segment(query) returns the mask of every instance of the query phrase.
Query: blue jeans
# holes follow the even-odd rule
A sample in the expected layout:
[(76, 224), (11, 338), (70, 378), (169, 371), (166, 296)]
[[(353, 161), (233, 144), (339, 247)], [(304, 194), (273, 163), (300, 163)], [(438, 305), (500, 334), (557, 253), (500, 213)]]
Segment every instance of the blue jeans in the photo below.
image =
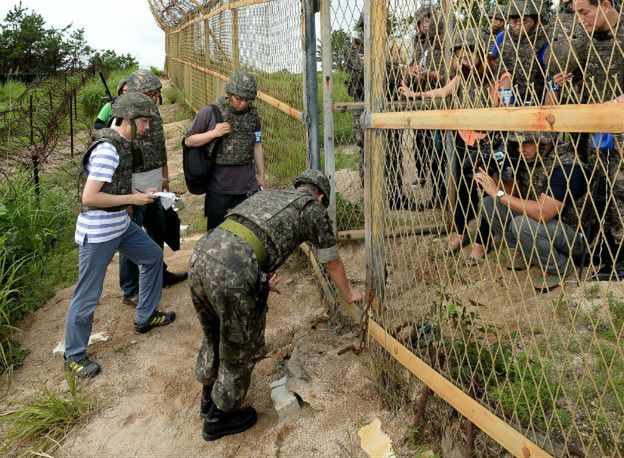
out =
[(163, 270), (163, 251), (137, 224), (131, 222), (125, 232), (120, 236), (110, 241), (99, 243), (89, 243), (88, 239), (79, 249), (79, 279), (68, 309), (65, 334), (65, 359), (79, 360), (86, 356), (88, 340), (92, 330), (93, 315), (100, 299), (107, 268), (116, 250), (120, 251), (136, 264), (142, 265), (139, 277), (139, 301), (136, 309), (135, 322), (142, 323), (150, 318), (161, 299)]
[[(133, 206), (133, 210), (132, 221), (136, 223), (139, 227), (145, 227), (147, 233), (162, 250), (164, 246), (164, 237), (166, 230), (166, 224), (164, 210), (159, 200), (150, 204), (139, 206)], [(119, 280), (121, 289), (125, 295), (131, 295), (139, 290), (139, 267), (121, 252), (119, 259)], [(163, 270), (167, 269), (166, 263), (164, 265)]]

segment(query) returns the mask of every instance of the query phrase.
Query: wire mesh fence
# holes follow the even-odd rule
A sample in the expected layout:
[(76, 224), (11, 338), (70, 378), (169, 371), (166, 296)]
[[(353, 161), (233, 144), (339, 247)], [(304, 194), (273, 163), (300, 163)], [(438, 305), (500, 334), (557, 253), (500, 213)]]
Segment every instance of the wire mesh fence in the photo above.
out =
[[(624, 452), (624, 354), (621, 343), (624, 326), (622, 239), (624, 235), (622, 167), (624, 112), (618, 102), (624, 102), (624, 32), (621, 9), (609, 0), (560, 2), (511, 0), (502, 5), (491, 1), (335, 0), (331, 2), (331, 46), (338, 230), (358, 229), (366, 216), (368, 285), (372, 318), (368, 332), (392, 353), (392, 359), (379, 358), (378, 390), (395, 404), (410, 403), (410, 397), (394, 393), (412, 386), (401, 382), (405, 374), (394, 367), (397, 359), (494, 439), (480, 438), (484, 455), (500, 456), (499, 443), (514, 454), (530, 456), (545, 452), (559, 456), (621, 456)], [(243, 68), (256, 74), (263, 95), (257, 103), (263, 124), (269, 181), (272, 186), (284, 185), (305, 166), (302, 81), (301, 4), (298, 0), (254, 2), (185, 2), (149, 1), (167, 33), (167, 68), (195, 109), (223, 94), (223, 82), (234, 69)], [(475, 436), (455, 429), (461, 440)]]

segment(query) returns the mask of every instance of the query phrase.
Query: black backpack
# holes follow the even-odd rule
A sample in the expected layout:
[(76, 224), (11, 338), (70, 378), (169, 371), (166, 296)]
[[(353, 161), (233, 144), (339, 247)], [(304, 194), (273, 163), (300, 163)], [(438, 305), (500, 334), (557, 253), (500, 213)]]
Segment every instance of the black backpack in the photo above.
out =
[[(197, 195), (203, 195), (206, 191), (211, 169), (214, 163), (216, 153), (221, 145), (221, 136), (213, 141), (214, 143), (210, 155), (208, 151), (208, 144), (198, 147), (188, 147), (185, 143), (185, 139), (182, 140), (183, 154), (183, 168), (186, 185), (190, 193)], [(217, 105), (211, 104), (216, 122), (217, 123), (224, 122), (221, 113)]]

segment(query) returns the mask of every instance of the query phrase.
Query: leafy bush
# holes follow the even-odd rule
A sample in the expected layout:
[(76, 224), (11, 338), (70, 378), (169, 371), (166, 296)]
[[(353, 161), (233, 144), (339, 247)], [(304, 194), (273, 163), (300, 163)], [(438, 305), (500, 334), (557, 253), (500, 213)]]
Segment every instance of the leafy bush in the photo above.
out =
[(149, 70), (157, 76), (160, 77), (166, 76), (166, 75), (165, 71), (157, 68), (158, 67), (151, 66)]
[[(99, 77), (93, 78), (83, 87), (78, 96), (80, 103), (82, 114), (86, 119), (87, 124), (90, 125), (94, 122), (101, 109), (104, 105), (105, 90)], [(129, 76), (137, 68), (134, 67), (113, 72), (106, 78), (108, 86), (113, 96), (117, 96), (116, 89), (120, 80)]]

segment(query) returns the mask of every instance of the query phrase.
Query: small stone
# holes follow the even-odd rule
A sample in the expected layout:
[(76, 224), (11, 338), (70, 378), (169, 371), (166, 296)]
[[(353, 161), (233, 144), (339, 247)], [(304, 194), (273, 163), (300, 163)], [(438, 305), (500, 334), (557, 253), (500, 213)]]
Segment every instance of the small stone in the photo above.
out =
[(273, 400), (275, 410), (280, 418), (281, 419), (294, 415), (299, 412), (300, 408), (299, 401), (293, 393), (286, 388), (287, 377), (283, 377), (283, 378), (272, 383), (271, 399)]
[(188, 237), (189, 235), (189, 225), (185, 225), (181, 224), (180, 227), (180, 236), (183, 237)]
[(137, 342), (136, 340), (133, 340), (129, 343), (134, 344), (138, 343)]

